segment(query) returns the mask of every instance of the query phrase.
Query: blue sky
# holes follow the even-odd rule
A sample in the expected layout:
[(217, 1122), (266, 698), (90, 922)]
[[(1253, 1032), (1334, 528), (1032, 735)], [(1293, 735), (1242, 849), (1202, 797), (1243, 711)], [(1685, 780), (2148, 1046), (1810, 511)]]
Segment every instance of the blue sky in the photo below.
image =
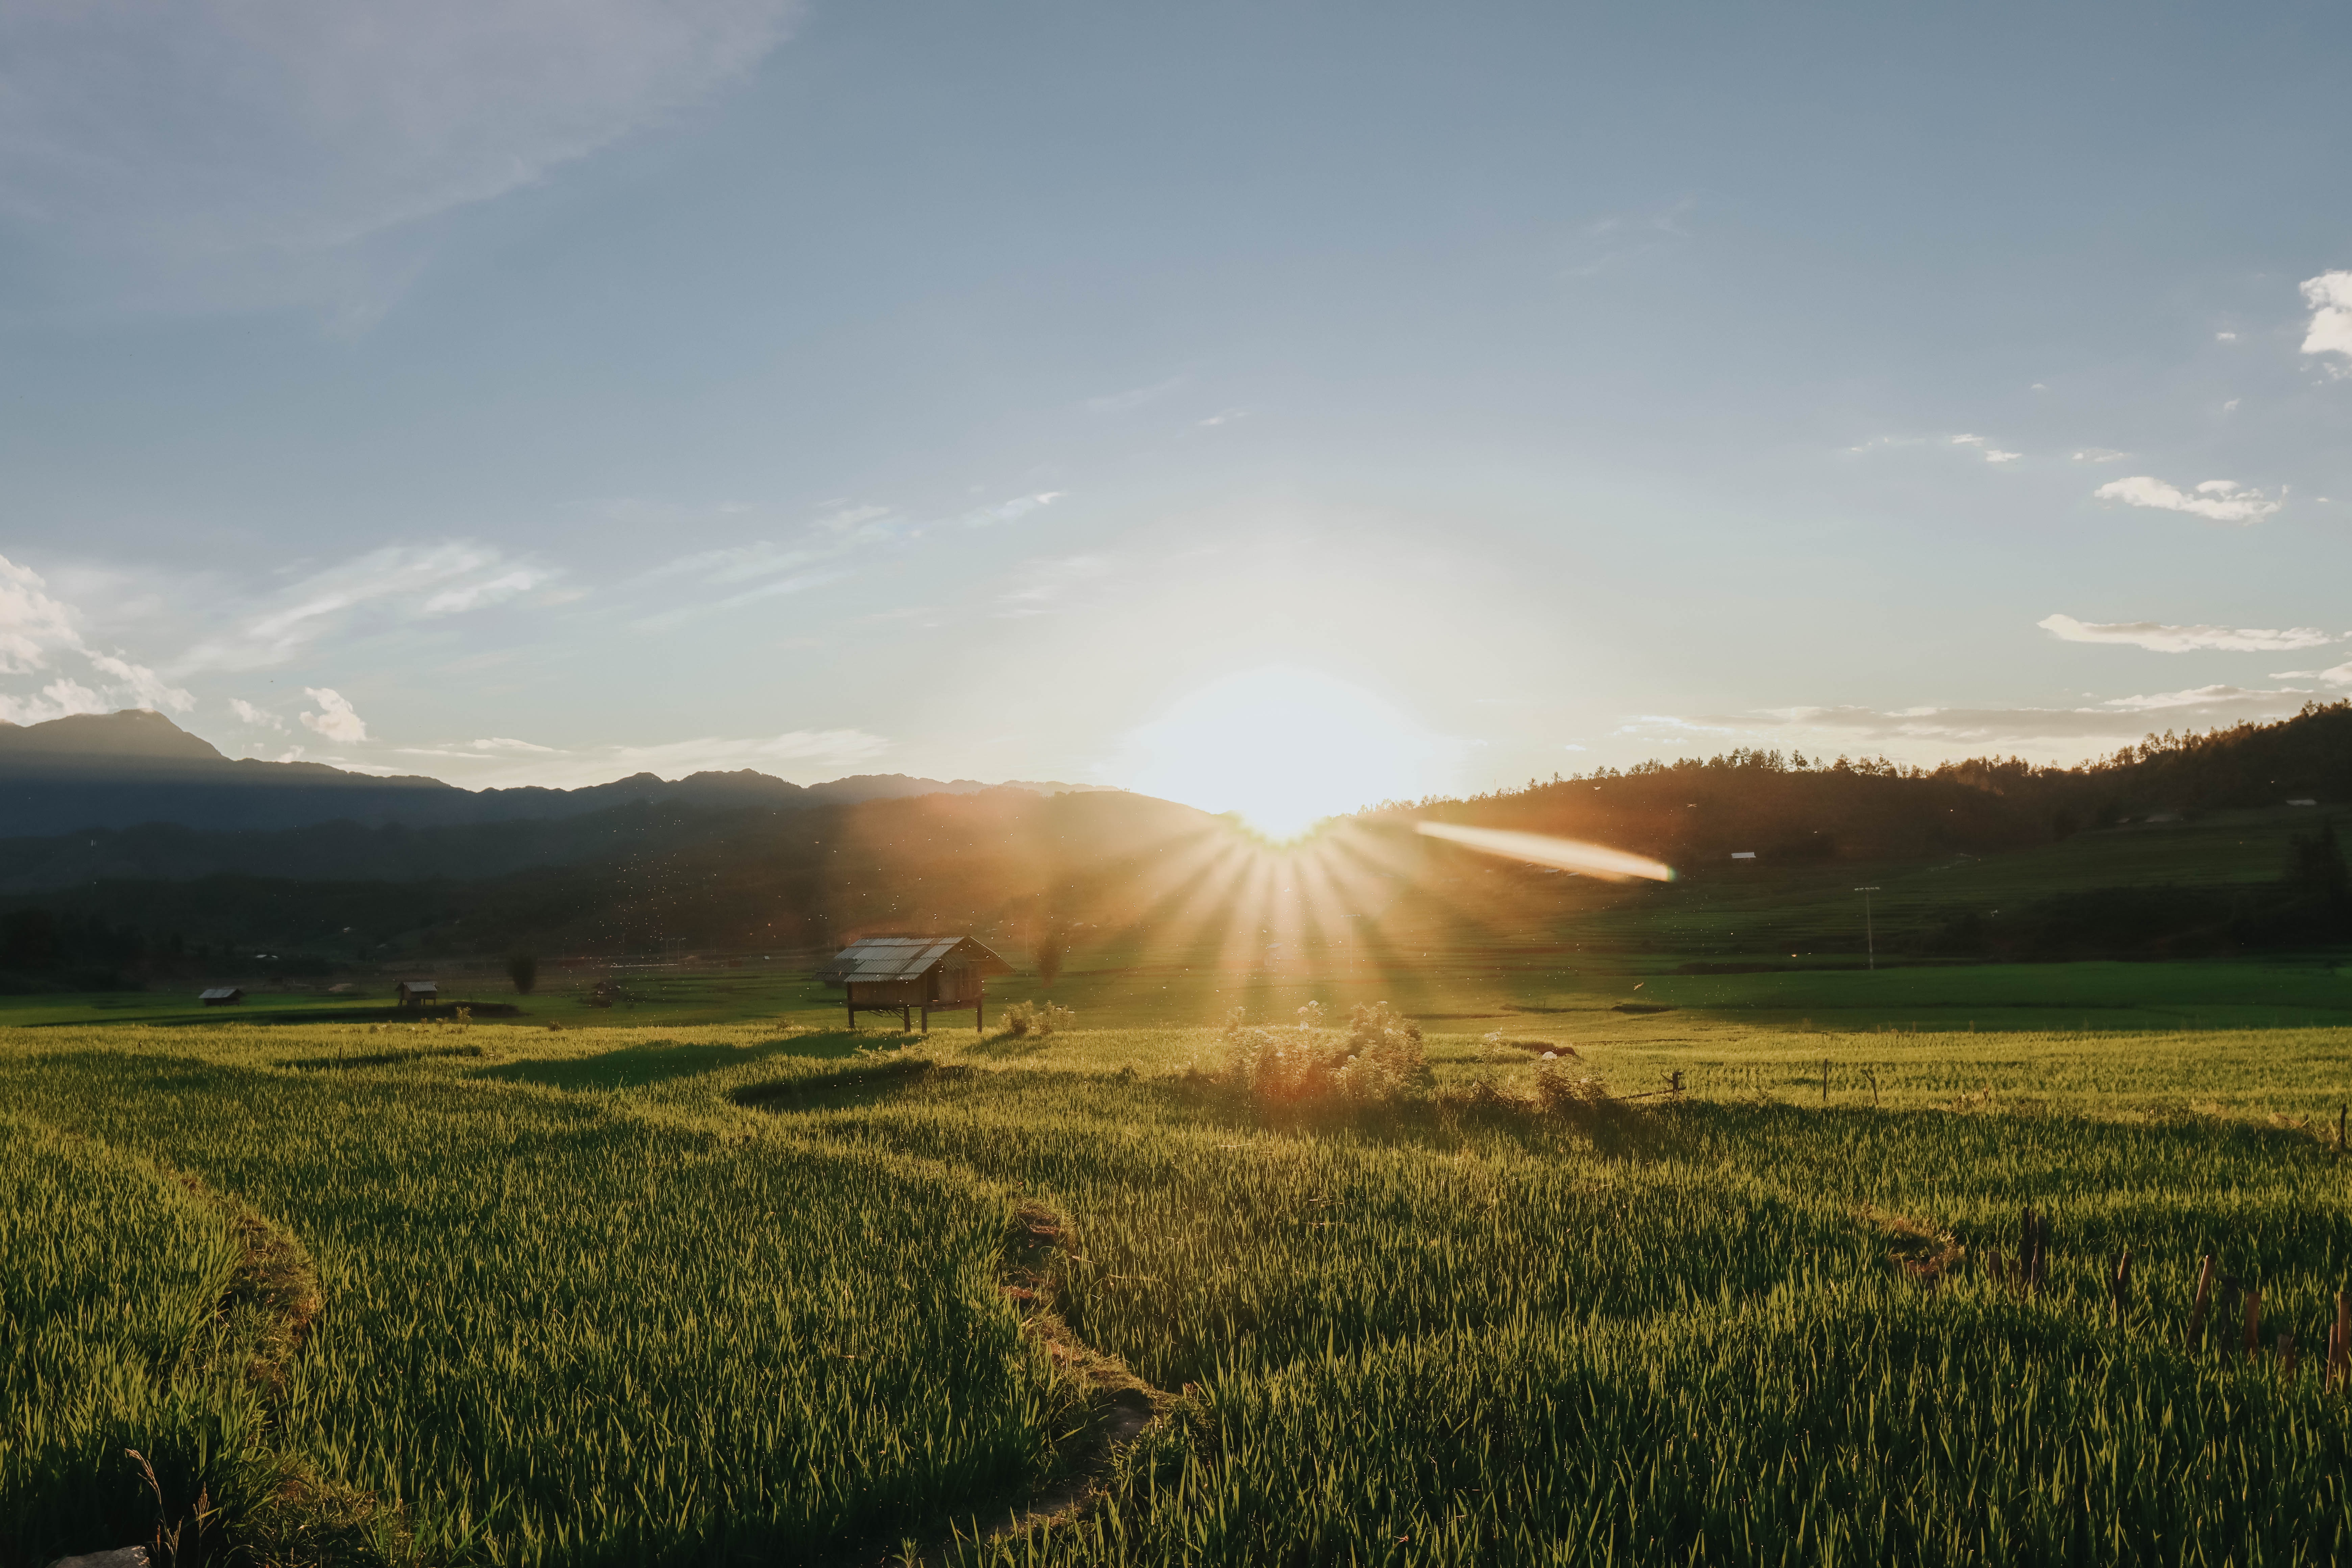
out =
[(2341, 199), (2349, 23), (2333, 8), (776, 5), (775, 0), (42, 3), (0, 8), (0, 718), (148, 704), (236, 754), (303, 756), (484, 784), (750, 765), (803, 780), (870, 770), (1138, 784), (1222, 809), (1275, 773), (1329, 805), (1746, 744), (1925, 760), (1990, 751), (2069, 761), (2162, 731), (2273, 716), (2348, 692), (2352, 212)]

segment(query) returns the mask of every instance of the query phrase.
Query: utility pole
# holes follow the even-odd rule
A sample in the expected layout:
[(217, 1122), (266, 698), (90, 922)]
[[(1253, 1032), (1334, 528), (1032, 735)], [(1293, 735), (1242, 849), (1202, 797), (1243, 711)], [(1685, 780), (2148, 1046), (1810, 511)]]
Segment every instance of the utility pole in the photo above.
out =
[(1868, 961), (1867, 968), (1874, 973), (1874, 927), (1872, 921), (1870, 894), (1881, 889), (1876, 884), (1853, 889), (1865, 896), (1865, 923)]

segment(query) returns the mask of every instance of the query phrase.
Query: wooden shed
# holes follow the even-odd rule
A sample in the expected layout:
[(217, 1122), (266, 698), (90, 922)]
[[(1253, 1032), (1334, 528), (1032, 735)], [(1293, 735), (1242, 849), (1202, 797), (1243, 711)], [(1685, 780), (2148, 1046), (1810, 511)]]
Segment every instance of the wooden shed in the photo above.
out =
[(201, 1005), (207, 1006), (236, 1005), (245, 1000), (245, 994), (240, 988), (224, 986), (209, 988), (200, 993), (199, 999)]
[(931, 1012), (974, 1010), (976, 1032), (984, 1028), (984, 981), (987, 974), (1010, 973), (1013, 966), (968, 935), (907, 935), (862, 938), (839, 952), (822, 973), (826, 983), (845, 985), (849, 1023), (854, 1031), (861, 1011), (896, 1012), (904, 1029), (914, 1028), (917, 1011), (925, 1033)]
[(431, 981), (401, 981), (395, 988), (396, 1004), (402, 1007), (428, 1005), (439, 1001), (437, 984)]

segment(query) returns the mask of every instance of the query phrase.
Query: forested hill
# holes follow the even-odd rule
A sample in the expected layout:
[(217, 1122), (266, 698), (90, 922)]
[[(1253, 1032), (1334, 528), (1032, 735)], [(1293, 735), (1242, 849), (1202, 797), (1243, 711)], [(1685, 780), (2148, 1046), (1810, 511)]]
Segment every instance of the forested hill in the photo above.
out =
[(2270, 806), (2304, 799), (2325, 805), (2352, 801), (2352, 700), (2309, 706), (2290, 719), (2196, 734), (2152, 736), (2105, 759), (2066, 769), (2015, 760), (1982, 757), (1923, 770), (1879, 760), (1821, 759), (1754, 749), (1611, 769), (1467, 799), (1391, 805), (1374, 816), (1431, 819), (1540, 832), (1610, 845), (1683, 865), (1750, 851), (1764, 862), (1909, 858), (1958, 850), (1981, 853), (2045, 844), (2089, 827), (2225, 807)]
[(110, 714), (77, 715), (31, 725), (0, 724), (0, 840), (164, 824), (212, 832), (270, 832), (327, 823), (424, 827), (560, 819), (642, 804), (719, 810), (784, 809), (1009, 787), (1052, 795), (1093, 787), (1054, 783), (944, 781), (896, 774), (858, 775), (805, 786), (754, 771), (703, 772), (673, 781), (646, 773), (571, 789), (531, 786), (468, 790), (426, 776), (377, 776), (308, 762), (232, 759), (152, 710), (127, 710)]

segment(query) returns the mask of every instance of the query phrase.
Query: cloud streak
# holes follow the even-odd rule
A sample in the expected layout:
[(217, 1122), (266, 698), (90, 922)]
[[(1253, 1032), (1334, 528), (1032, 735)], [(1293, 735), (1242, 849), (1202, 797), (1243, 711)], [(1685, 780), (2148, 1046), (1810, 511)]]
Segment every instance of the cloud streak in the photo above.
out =
[(233, 632), (201, 642), (175, 664), (180, 670), (249, 670), (280, 664), (299, 655), (309, 644), (366, 612), (404, 620), (434, 619), (488, 608), (514, 599), (551, 580), (552, 570), (508, 556), (498, 548), (465, 540), (430, 545), (391, 545), (299, 578), (272, 596), (271, 605), (247, 616)]
[(790, 0), (412, 0), (390, 13), (369, 0), (35, 0), (0, 9), (0, 207), (87, 253), (126, 263), (160, 280), (191, 273), (234, 291), (259, 257), (279, 259), (341, 247), (458, 206), (491, 200), (681, 110), (743, 76), (785, 36), (795, 8)]
[(2177, 511), (2221, 523), (2247, 526), (2262, 521), (2280, 510), (2284, 504), (2284, 489), (2277, 500), (2269, 499), (2261, 489), (2245, 488), (2227, 479), (2207, 479), (2187, 491), (2144, 474), (2110, 481), (2093, 491), (2095, 499), (2119, 501), (2131, 506)]
[(1986, 462), (1998, 465), (2018, 460), (2023, 455), (2020, 452), (2004, 450), (1991, 445), (1986, 437), (1972, 434), (1960, 434), (1950, 437), (1954, 445), (1969, 446), (1978, 448)]
[(2211, 626), (2179, 626), (2149, 622), (2120, 623), (2084, 623), (2063, 614), (2053, 614), (2036, 624), (2061, 640), (2080, 643), (2126, 645), (2166, 654), (2204, 651), (2283, 652), (2326, 645), (2339, 639), (2318, 628), (2231, 628)]

